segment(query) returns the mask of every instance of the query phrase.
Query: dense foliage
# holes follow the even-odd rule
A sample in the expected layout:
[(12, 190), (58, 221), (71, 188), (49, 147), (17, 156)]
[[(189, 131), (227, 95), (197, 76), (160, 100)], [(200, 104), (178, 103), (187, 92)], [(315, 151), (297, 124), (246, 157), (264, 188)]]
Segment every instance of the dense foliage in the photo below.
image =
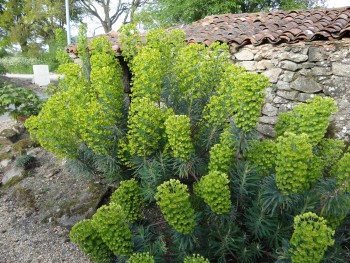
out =
[(111, 251), (103, 241), (101, 237), (96, 230), (91, 220), (83, 220), (76, 224), (72, 229), (70, 233), (71, 240), (79, 244), (80, 249), (90, 257), (94, 262), (103, 263), (110, 262), (113, 256), (113, 254)]
[(132, 250), (132, 234), (128, 224), (127, 216), (121, 206), (115, 203), (112, 203), (108, 206), (104, 206), (100, 207), (94, 215), (92, 220), (92, 224), (99, 234), (103, 241), (112, 252), (116, 255), (125, 256), (130, 254)]
[(161, 185), (157, 187), (157, 193), (155, 196), (157, 203), (161, 210), (165, 218), (168, 222), (176, 231), (180, 233), (187, 234), (193, 233), (196, 224), (195, 219), (195, 213), (191, 206), (187, 186), (183, 184), (178, 180), (172, 179), (165, 182)]
[[(263, 101), (263, 90), (270, 85), (265, 76), (249, 73), (230, 63), (227, 45), (216, 43), (209, 47), (196, 44), (186, 46), (182, 31), (153, 31), (143, 43), (132, 27), (128, 26), (123, 31), (123, 54), (133, 74), (131, 93), (127, 100), (122, 100), (121, 70), (106, 39), (93, 40), (85, 57), (91, 65), (91, 71), (84, 71), (80, 65), (64, 64), (59, 68), (67, 76), (59, 83), (59, 91), (48, 100), (39, 115), (28, 120), (26, 125), (32, 134), (45, 148), (67, 159), (67, 165), (72, 173), (98, 176), (117, 187), (109, 205), (102, 206), (87, 225), (79, 223), (72, 229), (71, 238), (94, 260), (99, 253), (105, 254), (107, 259), (113, 254), (111, 262), (272, 262), (297, 262), (301, 256), (313, 262), (348, 262), (347, 246), (349, 238), (349, 155), (342, 141), (324, 137), (331, 115), (337, 108), (331, 99), (318, 97), (296, 106), (292, 112), (282, 115), (278, 121), (278, 136), (277, 140), (259, 141), (254, 131)], [(318, 253), (309, 253), (310, 248)], [(97, 244), (94, 251), (91, 244)]]
[(313, 213), (309, 212), (302, 215), (299, 215), (294, 218), (294, 231), (292, 237), (290, 241), (291, 247), (290, 251), (292, 255), (291, 258), (293, 263), (312, 263), (319, 262), (322, 260), (324, 253), (328, 246), (334, 245), (333, 234), (334, 236), (334, 231), (327, 225), (327, 221)]
[(154, 260), (152, 256), (147, 252), (148, 253), (135, 253), (132, 255), (130, 257), (127, 261), (127, 263), (154, 263)]
[(5, 113), (9, 113), (11, 117), (15, 118), (20, 117), (28, 117), (32, 115), (37, 115), (42, 107), (42, 100), (37, 96), (35, 92), (29, 89), (21, 87), (17, 87), (11, 84), (4, 83), (0, 83), (0, 115)]
[(285, 10), (300, 9), (308, 9), (317, 7), (325, 4), (325, 0), (253, 0), (249, 1), (241, 0), (231, 0), (229, 1), (213, 0), (204, 1), (198, 0), (185, 1), (181, 0), (150, 0), (137, 16), (137, 20), (140, 20), (146, 27), (151, 28), (162, 26), (167, 26), (179, 23), (189, 23), (206, 17), (204, 16), (231, 13), (248, 13), (257, 12), (263, 10), (270, 10), (281, 9)]
[(112, 194), (111, 199), (111, 203), (115, 203), (121, 205), (129, 221), (132, 222), (136, 220), (140, 217), (142, 205), (143, 201), (141, 197), (141, 191), (135, 179), (131, 179), (129, 180), (125, 180), (121, 182), (119, 188)]
[[(7, 0), (0, 3), (0, 46), (20, 45), (22, 53), (29, 54), (39, 53), (44, 49), (43, 44), (54, 45), (53, 39), (55, 34), (54, 32), (56, 28), (63, 28), (66, 20), (65, 14), (65, 10), (63, 7), (65, 2), (62, 0), (57, 1), (37, 0), (30, 1), (28, 0)], [(75, 22), (79, 21), (81, 13), (75, 2), (76, 1), (70, 1), (71, 10), (70, 15), (71, 20)]]

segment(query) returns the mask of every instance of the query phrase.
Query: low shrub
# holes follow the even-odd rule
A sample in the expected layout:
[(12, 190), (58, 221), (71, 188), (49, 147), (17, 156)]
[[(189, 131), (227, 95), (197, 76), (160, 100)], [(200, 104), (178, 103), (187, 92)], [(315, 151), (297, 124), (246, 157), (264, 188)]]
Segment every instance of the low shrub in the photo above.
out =
[(21, 87), (17, 87), (11, 84), (0, 83), (0, 115), (8, 112), (10, 116), (14, 118), (21, 117), (28, 117), (32, 115), (37, 115), (40, 110), (42, 105), (42, 101), (33, 91), (26, 88)]
[(36, 164), (36, 158), (30, 155), (25, 155), (17, 157), (16, 162), (16, 166), (22, 168), (26, 170), (33, 168)]

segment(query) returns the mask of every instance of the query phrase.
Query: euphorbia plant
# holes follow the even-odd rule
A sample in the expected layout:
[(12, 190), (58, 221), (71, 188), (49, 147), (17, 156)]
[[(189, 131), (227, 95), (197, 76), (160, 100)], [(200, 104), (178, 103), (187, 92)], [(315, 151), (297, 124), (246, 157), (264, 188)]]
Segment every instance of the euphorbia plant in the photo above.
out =
[[(72, 238), (76, 230), (82, 238), (75, 238), (85, 252), (91, 251), (91, 243), (99, 243), (96, 254), (112, 252), (114, 260), (136, 262), (222, 262), (272, 262), (279, 258), (289, 260), (297, 254), (307, 254), (308, 244), (296, 240), (305, 227), (324, 230), (327, 245), (332, 245), (329, 227), (336, 228), (347, 238), (341, 239), (335, 235), (334, 249), (316, 243), (309, 245), (325, 255), (325, 260), (337, 257), (346, 261), (345, 242), (349, 235), (344, 229), (348, 221), (349, 201), (347, 153), (344, 156), (344, 144), (324, 138), (331, 113), (335, 111), (334, 102), (328, 98), (317, 98), (298, 105), (292, 113), (281, 115), (277, 126), (278, 140), (259, 141), (254, 130), (263, 104), (264, 89), (270, 84), (264, 75), (247, 73), (244, 69), (230, 63), (227, 45), (216, 43), (208, 47), (196, 44), (186, 45), (183, 32), (158, 30), (149, 33), (144, 41), (124, 29), (121, 38), (124, 57), (132, 73), (131, 102), (122, 99), (121, 69), (107, 40), (102, 38), (93, 41), (88, 49), (81, 43), (79, 48), (91, 66), (91, 72), (78, 65), (67, 64), (60, 69), (68, 74), (61, 84), (62, 90), (50, 98), (39, 115), (29, 120), (27, 126), (43, 146), (68, 160), (70, 170), (76, 174), (87, 173), (108, 179), (118, 189), (112, 195), (110, 204), (99, 209), (88, 226), (86, 235), (81, 234), (84, 224), (74, 228)], [(308, 212), (321, 214), (327, 221), (314, 216), (306, 216)], [(293, 228), (293, 218), (302, 218), (301, 223)], [(91, 229), (96, 229), (93, 235)]]

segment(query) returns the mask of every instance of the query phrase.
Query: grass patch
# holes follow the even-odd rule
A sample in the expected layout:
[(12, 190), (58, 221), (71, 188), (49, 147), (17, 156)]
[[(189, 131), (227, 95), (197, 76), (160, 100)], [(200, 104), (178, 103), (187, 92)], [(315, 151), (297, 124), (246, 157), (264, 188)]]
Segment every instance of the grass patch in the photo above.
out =
[(0, 153), (0, 161), (8, 159), (12, 159), (13, 156), (11, 154), (7, 153)]
[(0, 63), (7, 73), (28, 74), (33, 74), (33, 70), (32, 66), (35, 65), (39, 64), (43, 64), (44, 62), (42, 59), (25, 57), (26, 56), (16, 56), (12, 57), (6, 57), (0, 58)]
[(18, 183), (24, 179), (24, 176), (15, 176), (13, 177), (1, 187), (1, 190), (7, 190)]

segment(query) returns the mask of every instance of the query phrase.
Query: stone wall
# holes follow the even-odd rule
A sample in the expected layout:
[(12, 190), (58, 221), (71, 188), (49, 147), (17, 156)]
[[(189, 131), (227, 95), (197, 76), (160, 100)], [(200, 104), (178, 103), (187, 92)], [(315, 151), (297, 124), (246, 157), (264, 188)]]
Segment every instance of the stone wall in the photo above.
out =
[(276, 123), (278, 114), (282, 112), (291, 110), (297, 103), (306, 101), (316, 95), (332, 97), (337, 103), (339, 111), (332, 116), (330, 133), (337, 138), (341, 138), (350, 141), (350, 38), (337, 41), (324, 41), (304, 42), (293, 44), (282, 44), (278, 45), (266, 44), (258, 46), (249, 45), (238, 48), (232, 45), (230, 49), (232, 55), (232, 59), (235, 63), (244, 67), (251, 72), (258, 72), (265, 75), (269, 78), (271, 85), (266, 91), (266, 102), (262, 109), (262, 114), (258, 126), (258, 131), (266, 136), (274, 137), (274, 124)]

